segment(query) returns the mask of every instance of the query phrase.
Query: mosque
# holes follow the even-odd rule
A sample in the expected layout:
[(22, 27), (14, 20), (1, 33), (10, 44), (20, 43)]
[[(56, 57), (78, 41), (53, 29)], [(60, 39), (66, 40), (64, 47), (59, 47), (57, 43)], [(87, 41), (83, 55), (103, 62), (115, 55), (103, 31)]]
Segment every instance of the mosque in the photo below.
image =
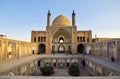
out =
[(31, 38), (31, 42), (37, 43), (38, 49), (37, 53), (38, 52), (40, 54), (44, 53), (48, 54), (55, 53), (75, 53), (73, 54), (80, 53), (85, 53), (83, 52), (89, 53), (90, 47), (91, 47), (92, 39), (92, 32), (91, 30), (87, 30), (83, 31), (82, 30), (78, 31), (77, 29), (76, 20), (76, 15), (74, 11), (73, 10), (72, 17), (72, 23), (70, 22), (68, 18), (63, 15), (60, 15), (55, 18), (51, 24), (51, 15), (50, 10), (47, 15), (47, 22), (46, 31), (32, 31)]
[[(90, 30), (79, 30), (77, 29), (76, 20), (76, 13), (73, 11), (71, 15), (72, 19), (72, 23), (66, 16), (62, 15), (57, 16), (52, 22), (51, 19), (51, 15), (50, 11), (48, 11), (47, 16), (47, 21), (46, 30), (44, 31), (38, 31), (32, 30), (31, 35), (31, 42), (27, 42), (23, 41), (10, 39), (2, 37), (2, 35), (1, 34), (0, 41), (0, 75), (23, 75), (30, 76), (34, 74), (38, 71), (40, 67), (46, 66), (50, 66), (50, 65), (55, 68), (63, 68), (67, 69), (71, 64), (75, 64), (79, 66), (83, 66), (92, 76), (120, 76), (120, 38), (92, 38), (92, 31)], [(114, 58), (114, 61), (111, 61), (111, 57)]]

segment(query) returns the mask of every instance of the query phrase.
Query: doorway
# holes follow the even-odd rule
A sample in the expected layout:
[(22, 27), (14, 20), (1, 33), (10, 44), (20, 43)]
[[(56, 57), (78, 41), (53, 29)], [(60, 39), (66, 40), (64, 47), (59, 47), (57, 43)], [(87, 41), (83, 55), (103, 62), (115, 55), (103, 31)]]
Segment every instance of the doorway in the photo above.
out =
[(63, 44), (60, 44), (58, 47), (58, 53), (64, 53), (65, 52), (65, 48)]
[(77, 47), (77, 52), (81, 54), (84, 53), (84, 45), (83, 44), (79, 44)]
[(46, 50), (45, 52), (46, 49), (44, 44), (40, 44), (39, 47), (39, 54), (45, 54)]

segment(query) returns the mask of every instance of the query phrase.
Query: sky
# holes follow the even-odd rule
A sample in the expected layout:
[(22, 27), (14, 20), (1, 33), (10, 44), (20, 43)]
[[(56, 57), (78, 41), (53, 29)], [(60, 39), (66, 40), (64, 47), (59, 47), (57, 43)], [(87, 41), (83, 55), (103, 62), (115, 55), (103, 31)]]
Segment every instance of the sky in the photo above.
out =
[(57, 16), (62, 14), (63, 15), (67, 17), (70, 21), (71, 23), (72, 17), (72, 11), (74, 10), (76, 14), (76, 20), (77, 30), (91, 30), (94, 39), (96, 33), (97, 37), (99, 37), (116, 38), (120, 38), (120, 0), (0, 0), (0, 34), (2, 34), (6, 35), (6, 38), (19, 40), (28, 41), (30, 42), (31, 40), (31, 31), (34, 30), (38, 30), (36, 31), (42, 30), (46, 30), (47, 18), (47, 13), (49, 9), (51, 13), (51, 23)]

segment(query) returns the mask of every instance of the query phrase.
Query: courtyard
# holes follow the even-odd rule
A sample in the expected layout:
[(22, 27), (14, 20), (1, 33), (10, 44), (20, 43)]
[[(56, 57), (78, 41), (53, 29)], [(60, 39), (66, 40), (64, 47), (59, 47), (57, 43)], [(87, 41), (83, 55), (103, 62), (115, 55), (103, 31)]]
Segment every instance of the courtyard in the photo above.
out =
[[(41, 59), (46, 58), (53, 58), (58, 57), (56, 58), (62, 57), (66, 58), (71, 57), (82, 57), (82, 56), (78, 54), (79, 55), (73, 55), (75, 56), (71, 55), (67, 55), (67, 56), (64, 54), (59, 54), (51, 55), (53, 54), (47, 55), (42, 54), (44, 55), (37, 55), (36, 54), (29, 56), (25, 57), (21, 57), (21, 58), (15, 60), (11, 60), (5, 61), (0, 63), (0, 73), (3, 74), (4, 74), (3, 72), (11, 68), (13, 68), (14, 71), (12, 72), (16, 75), (18, 75), (22, 72), (18, 71), (21, 70), (27, 74), (23, 74), (26, 75), (30, 75), (29, 73), (28, 72), (36, 71), (32, 74), (31, 75), (33, 76), (41, 76), (41, 73), (39, 68), (37, 68), (37, 62), (36, 65), (34, 64), (33, 66), (33, 63), (34, 63), (39, 60), (37, 59), (39, 58), (43, 58)], [(106, 67), (109, 71), (110, 73), (110, 69), (115, 70), (113, 71), (119, 72), (120, 66), (119, 62), (113, 62), (109, 60), (103, 59), (99, 57), (96, 57), (92, 55), (85, 55), (84, 58), (88, 60), (86, 61), (90, 60), (89, 62), (92, 62), (93, 60), (94, 63), (90, 63), (90, 64), (93, 64), (89, 66), (93, 66), (94, 69), (94, 65), (95, 63), (95, 62), (104, 65), (101, 67)], [(68, 67), (62, 68), (55, 67), (54, 70), (54, 74), (51, 76), (69, 76), (68, 71)], [(90, 76), (92, 75), (88, 73), (93, 70), (93, 69), (86, 70), (87, 66), (88, 68), (87, 61), (86, 63), (86, 67), (81, 67), (81, 65), (79, 65), (80, 69), (79, 67), (80, 71), (80, 76)], [(23, 65), (20, 64), (23, 63), (27, 63)], [(26, 69), (30, 71), (27, 72)], [(106, 73), (107, 74), (102, 74), (104, 75), (108, 74)], [(22, 65), (21, 66), (21, 67), (18, 66)], [(34, 65), (36, 66), (34, 68)], [(104, 68), (103, 72), (105, 70)], [(95, 75), (97, 74), (92, 74)], [(35, 61), (32, 61), (33, 60)], [(32, 70), (33, 69), (35, 70)]]
[[(68, 68), (54, 68), (54, 74), (51, 76), (70, 76), (68, 72)], [(84, 67), (80, 67), (80, 76), (91, 76), (89, 72), (88, 73)], [(42, 76), (40, 70), (39, 70), (32, 75), (34, 76)]]

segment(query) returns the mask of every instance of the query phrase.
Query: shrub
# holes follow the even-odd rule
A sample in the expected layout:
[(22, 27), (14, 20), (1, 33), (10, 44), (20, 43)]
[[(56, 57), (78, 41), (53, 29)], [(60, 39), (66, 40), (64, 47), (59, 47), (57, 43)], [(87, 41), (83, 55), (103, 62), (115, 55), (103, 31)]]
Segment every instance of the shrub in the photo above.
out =
[(72, 64), (69, 68), (69, 74), (72, 76), (79, 76), (80, 75), (80, 71), (77, 65)]
[(49, 75), (54, 74), (54, 70), (52, 66), (48, 66), (50, 67), (44, 67), (40, 68), (40, 70), (42, 73), (42, 75), (47, 76), (51, 76)]

